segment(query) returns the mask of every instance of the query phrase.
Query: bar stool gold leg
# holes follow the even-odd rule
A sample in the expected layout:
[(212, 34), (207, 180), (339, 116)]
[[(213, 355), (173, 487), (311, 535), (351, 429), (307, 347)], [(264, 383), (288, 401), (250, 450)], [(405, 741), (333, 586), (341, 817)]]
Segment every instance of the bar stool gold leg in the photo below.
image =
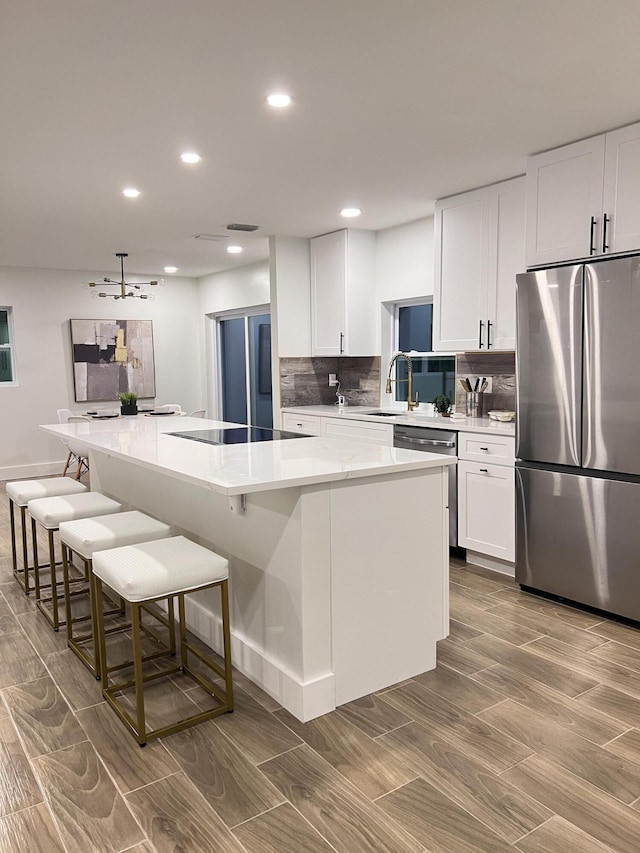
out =
[[(40, 588), (39, 563), (37, 543), (37, 536), (36, 523), (34, 519), (31, 520), (32, 537), (33, 559), (34, 576), (35, 594), (36, 600), (40, 599), (41, 592)], [(26, 553), (26, 540), (24, 546)]]
[(145, 746), (147, 742), (144, 701), (144, 689), (142, 663), (142, 656), (140, 626), (140, 605), (132, 601), (131, 606), (132, 634), (134, 663), (134, 671), (136, 702), (136, 721), (138, 736), (138, 741), (140, 746)]
[(103, 607), (101, 606), (102, 598), (102, 581), (96, 576), (92, 574), (92, 588), (95, 611), (95, 630), (96, 636), (93, 641), (97, 644), (99, 668), (101, 675), (103, 690), (107, 690), (109, 686), (109, 680), (107, 663), (106, 658), (106, 648), (104, 618)]
[(13, 500), (9, 499), (10, 527), (11, 533), (12, 555), (12, 565), (14, 574), (17, 573), (17, 563), (16, 534), (16, 530), (14, 512), (14, 504)]
[(223, 628), (223, 642), (225, 665), (225, 689), (229, 710), (233, 712), (234, 706), (231, 654), (230, 625), (229, 603), (228, 596), (228, 580), (224, 580), (220, 585)]
[(186, 627), (185, 611), (184, 594), (178, 594), (179, 631), (180, 637), (181, 663), (183, 670), (187, 668), (188, 666)]
[(26, 574), (28, 568), (28, 559), (27, 536), (26, 511), (25, 507), (20, 507), (21, 515), (22, 540), (23, 556), (23, 565)]

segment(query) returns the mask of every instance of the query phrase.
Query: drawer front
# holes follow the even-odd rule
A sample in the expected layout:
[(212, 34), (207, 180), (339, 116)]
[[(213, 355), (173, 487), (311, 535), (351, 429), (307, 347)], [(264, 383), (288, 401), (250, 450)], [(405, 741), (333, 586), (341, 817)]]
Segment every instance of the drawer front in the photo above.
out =
[(458, 453), (460, 459), (471, 461), (502, 465), (515, 465), (515, 436), (495, 436), (486, 434), (459, 432)]
[(393, 446), (393, 426), (389, 424), (382, 424), (366, 422), (358, 422), (350, 420), (337, 418), (323, 418), (323, 435), (349, 439), (389, 446)]
[(301, 415), (291, 413), (282, 413), (282, 429), (288, 431), (312, 435), (321, 435), (321, 419), (319, 416)]

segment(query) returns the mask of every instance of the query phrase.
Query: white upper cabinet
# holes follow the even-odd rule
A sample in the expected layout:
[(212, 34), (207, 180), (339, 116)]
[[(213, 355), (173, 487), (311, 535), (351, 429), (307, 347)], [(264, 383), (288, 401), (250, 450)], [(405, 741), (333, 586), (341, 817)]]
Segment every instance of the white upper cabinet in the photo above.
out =
[(433, 349), (437, 351), (459, 351), (515, 348), (515, 275), (524, 270), (525, 208), (525, 178), (517, 178), (438, 201), (435, 213), (435, 268)]
[(607, 216), (606, 231), (603, 235), (601, 248), (607, 253), (635, 251), (640, 248), (640, 123), (638, 123), (606, 134), (603, 204), (603, 215)]
[(375, 233), (348, 229), (339, 231), (314, 238), (310, 240), (312, 356), (376, 356), (375, 297)]
[(526, 263), (531, 267), (640, 249), (640, 123), (624, 128), (530, 157), (527, 168), (527, 188)]

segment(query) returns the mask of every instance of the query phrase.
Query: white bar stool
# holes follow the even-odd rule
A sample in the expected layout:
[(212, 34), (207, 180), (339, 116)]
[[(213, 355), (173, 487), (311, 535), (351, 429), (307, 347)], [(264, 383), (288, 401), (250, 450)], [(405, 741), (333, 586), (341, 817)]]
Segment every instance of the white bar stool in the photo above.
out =
[[(164, 736), (233, 710), (233, 699), (228, 596), (228, 560), (181, 536), (93, 553), (93, 565), (98, 631), (104, 638), (104, 624), (102, 602), (102, 583), (107, 585), (131, 605), (134, 679), (109, 685), (105, 642), (100, 642), (103, 695), (143, 747), (149, 740)], [(145, 720), (144, 683), (181, 672), (191, 678), (220, 703), (218, 707), (194, 714), (175, 723), (148, 731)], [(180, 663), (166, 670), (143, 675), (141, 645), (141, 608), (164, 599), (171, 603), (174, 597), (178, 598), (180, 641)], [(201, 591), (213, 587), (219, 587), (221, 593), (224, 667), (187, 641), (184, 596), (189, 593)], [(225, 681), (224, 691), (189, 666), (189, 652)], [(118, 693), (135, 687), (135, 717), (129, 714)]]
[[(29, 573), (32, 568), (28, 563), (26, 514), (29, 501), (41, 498), (81, 493), (87, 491), (87, 486), (69, 478), (63, 477), (55, 477), (46, 479), (13, 481), (6, 484), (6, 492), (9, 503), (13, 574), (27, 596), (31, 590), (29, 578)], [(16, 528), (14, 512), (14, 505), (20, 508), (22, 550), (22, 568), (18, 568), (16, 540)]]
[[(92, 574), (92, 558), (94, 552), (172, 536), (170, 526), (136, 510), (107, 515), (60, 522), (59, 533), (62, 551), (66, 613), (67, 643), (72, 650), (96, 677), (100, 679), (100, 656), (95, 611), (97, 601)], [(71, 553), (80, 557), (84, 561), (85, 573), (89, 578), (90, 617), (72, 617), (69, 563)], [(74, 632), (74, 624), (90, 621), (90, 632), (79, 635)], [(105, 630), (105, 634), (121, 631), (128, 626), (117, 625)], [(118, 606), (115, 610), (107, 611), (104, 616), (123, 611)], [(87, 650), (92, 644), (92, 651)]]
[[(83, 493), (29, 500), (28, 510), (31, 517), (36, 603), (56, 632), (61, 624), (59, 617), (59, 609), (54, 540), (54, 533), (58, 530), (60, 522), (120, 512), (123, 505), (97, 492), (85, 491)], [(49, 560), (51, 575), (51, 597), (46, 599), (42, 599), (40, 579), (40, 566), (38, 558), (37, 535), (37, 524), (41, 525), (48, 533)], [(88, 581), (88, 576), (76, 580)], [(51, 603), (51, 613), (45, 606)]]

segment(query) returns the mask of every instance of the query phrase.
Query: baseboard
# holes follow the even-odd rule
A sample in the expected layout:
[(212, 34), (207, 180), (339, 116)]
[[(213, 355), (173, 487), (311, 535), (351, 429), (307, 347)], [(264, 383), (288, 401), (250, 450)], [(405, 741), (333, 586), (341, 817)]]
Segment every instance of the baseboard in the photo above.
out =
[(492, 557), (467, 549), (466, 554), (466, 559), (467, 563), (475, 565), (500, 573), (507, 575), (511, 577), (515, 577), (515, 564), (510, 562), (501, 560), (498, 558)]
[[(232, 661), (234, 666), (298, 719), (305, 722), (325, 714), (335, 709), (335, 678), (332, 672), (310, 682), (301, 682), (271, 659), (263, 652), (236, 634), (231, 626)], [(192, 598), (185, 598), (186, 620), (190, 630), (204, 642), (220, 654), (222, 650), (222, 631), (220, 619)]]
[(65, 459), (53, 462), (47, 462), (35, 463), (18, 466), (6, 466), (0, 468), (0, 481), (9, 481), (23, 479), (36, 479), (49, 476), (61, 475), (64, 469)]

